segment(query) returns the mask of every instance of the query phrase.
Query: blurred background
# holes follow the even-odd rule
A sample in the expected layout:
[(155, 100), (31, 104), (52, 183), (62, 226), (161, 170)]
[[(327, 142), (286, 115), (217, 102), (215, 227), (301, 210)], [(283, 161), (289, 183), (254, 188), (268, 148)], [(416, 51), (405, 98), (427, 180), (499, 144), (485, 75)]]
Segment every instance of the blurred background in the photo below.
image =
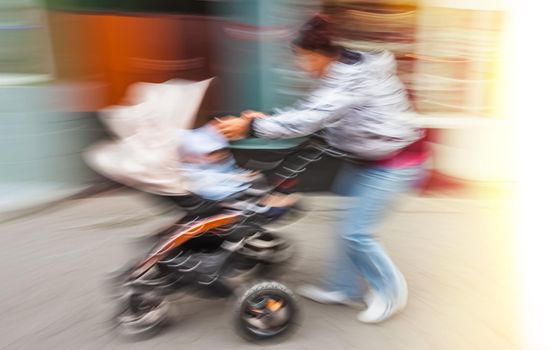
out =
[[(323, 340), (332, 349), (362, 348), (363, 341), (349, 342), (367, 334), (375, 340), (373, 349), (408, 347), (422, 349), (504, 349), (523, 348), (519, 335), (525, 310), (531, 326), (526, 334), (539, 340), (532, 349), (550, 349), (548, 337), (540, 335), (548, 314), (524, 291), (550, 291), (548, 282), (540, 286), (547, 260), (522, 258), (546, 255), (538, 250), (549, 240), (535, 223), (544, 218), (544, 201), (535, 207), (531, 197), (516, 197), (522, 169), (533, 169), (547, 158), (533, 155), (536, 146), (526, 144), (532, 138), (546, 139), (543, 134), (521, 134), (525, 122), (531, 131), (548, 129), (539, 121), (547, 114), (537, 108), (527, 109), (523, 93), (541, 96), (539, 106), (545, 106), (543, 92), (549, 89), (538, 73), (548, 56), (529, 51), (548, 44), (534, 39), (539, 24), (544, 34), (545, 11), (536, 4), (524, 5), (495, 0), (62, 0), (0, 0), (0, 216), (3, 250), (14, 252), (26, 246), (37, 226), (52, 234), (30, 245), (26, 255), (52, 250), (46, 267), (66, 271), (56, 285), (71, 285), (82, 271), (66, 267), (85, 257), (80, 269), (99, 276), (107, 268), (93, 269), (99, 251), (109, 251), (115, 233), (148, 231), (156, 216), (151, 215), (134, 195), (101, 201), (94, 197), (118, 187), (86, 166), (80, 152), (108, 135), (98, 118), (98, 110), (122, 103), (127, 88), (138, 81), (160, 83), (174, 78), (200, 80), (216, 76), (199, 110), (195, 125), (201, 125), (215, 116), (238, 113), (246, 109), (265, 111), (290, 104), (306, 92), (312, 81), (295, 67), (289, 42), (301, 24), (315, 13), (324, 12), (333, 16), (338, 40), (346, 47), (361, 50), (385, 47), (397, 57), (399, 73), (413, 102), (419, 124), (426, 128), (432, 152), (428, 179), (417, 198), (389, 224), (387, 243), (413, 279), (411, 315), (393, 325), (385, 332), (351, 325), (343, 331), (325, 312), (315, 310), (307, 319), (322, 329), (326, 319), (339, 343), (308, 328), (295, 348), (307, 348), (307, 339)], [(12, 310), (11, 322), (6, 322), (6, 348), (25, 349), (35, 345), (33, 338), (22, 338), (37, 331), (47, 349), (113, 348), (111, 337), (103, 342), (103, 331), (91, 332), (88, 338), (59, 321), (32, 320), (39, 304), (56, 294), (68, 301), (69, 289), (50, 287), (48, 296), (39, 296), (43, 280), (21, 311), (16, 311), (18, 289), (6, 289), (0, 310)], [(307, 171), (300, 190), (316, 193), (327, 191), (340, 163), (330, 158)], [(46, 272), (37, 268), (31, 258), (21, 271), (8, 271), (5, 279), (25, 275), (31, 290)], [(263, 152), (278, 154), (300, 142), (288, 141), (261, 141), (253, 145)], [(396, 236), (414, 231), (424, 248), (414, 253)], [(304, 222), (301, 231), (322, 232), (331, 216), (327, 213), (320, 222)], [(523, 193), (534, 195), (540, 191), (528, 173), (522, 182), (533, 185)], [(53, 213), (49, 208), (67, 198), (91, 201), (65, 204)], [(89, 252), (69, 253), (82, 244), (94, 246)], [(301, 276), (315, 270), (318, 260), (312, 259), (306, 272), (295, 270)], [(52, 248), (52, 236), (72, 249)], [(316, 201), (314, 207), (323, 212), (333, 204)], [(432, 299), (430, 289), (443, 291), (446, 297)], [(245, 159), (250, 151), (246, 146), (236, 158)], [(84, 282), (79, 287), (91, 290), (97, 286)], [(485, 291), (478, 297), (468, 294), (479, 288)], [(541, 18), (531, 20), (522, 8)], [(78, 243), (74, 232), (80, 233), (84, 243)], [(68, 335), (58, 335), (56, 329), (66, 329)], [(540, 79), (536, 86), (525, 78)], [(216, 342), (202, 341), (203, 348)], [(42, 324), (53, 324), (51, 332)], [(518, 27), (532, 29), (520, 33)]]
[[(243, 0), (221, 1), (193, 0), (126, 1), (76, 0), (3, 0), (0, 4), (0, 90), (0, 128), (2, 144), (0, 150), (2, 206), (41, 200), (42, 196), (64, 196), (97, 178), (82, 162), (79, 151), (104, 135), (95, 115), (96, 110), (121, 102), (127, 88), (134, 82), (162, 82), (175, 78), (200, 80), (216, 76), (217, 80), (209, 90), (199, 113), (197, 124), (203, 123), (213, 115), (236, 113), (246, 109), (266, 111), (292, 103), (306, 90), (311, 81), (294, 67), (289, 42), (299, 25), (316, 12), (325, 11), (334, 17), (337, 34), (343, 45), (355, 49), (385, 48), (394, 52), (399, 62), (399, 73), (407, 87), (422, 124), (430, 129), (430, 138), (435, 143), (431, 186), (450, 186), (462, 180), (501, 184), (510, 180), (511, 170), (508, 156), (503, 158), (509, 127), (498, 107), (502, 75), (500, 62), (506, 13), (502, 1), (451, 1), (437, 0), (415, 1), (343, 1)], [(327, 184), (319, 183), (310, 189), (320, 189)]]

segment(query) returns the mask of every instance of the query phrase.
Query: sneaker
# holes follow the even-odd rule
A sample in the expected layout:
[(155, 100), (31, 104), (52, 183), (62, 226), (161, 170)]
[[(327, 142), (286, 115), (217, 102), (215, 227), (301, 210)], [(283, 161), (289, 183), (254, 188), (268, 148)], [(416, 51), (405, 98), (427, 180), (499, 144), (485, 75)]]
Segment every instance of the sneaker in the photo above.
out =
[(318, 287), (311, 285), (306, 285), (301, 287), (297, 289), (298, 294), (306, 298), (322, 304), (339, 304), (355, 306), (357, 303), (348, 297), (343, 293), (338, 291), (328, 291)]
[(384, 321), (390, 317), (398, 311), (396, 308), (392, 307), (392, 303), (388, 299), (381, 296), (377, 294), (371, 294), (367, 301), (368, 305), (366, 310), (360, 312), (357, 317), (359, 321), (366, 323), (378, 323)]
[(403, 310), (406, 306), (408, 299), (408, 286), (406, 281), (402, 273), (398, 272), (398, 286), (400, 293), (396, 304), (399, 309), (399, 310)]
[(400, 293), (395, 302), (393, 302), (387, 298), (380, 295), (372, 291), (371, 291), (365, 295), (365, 301), (367, 304), (367, 309), (359, 313), (357, 317), (359, 321), (366, 323), (378, 323), (383, 322), (404, 309), (407, 303), (408, 293), (407, 284), (404, 276), (400, 273), (398, 273), (398, 280), (397, 282)]

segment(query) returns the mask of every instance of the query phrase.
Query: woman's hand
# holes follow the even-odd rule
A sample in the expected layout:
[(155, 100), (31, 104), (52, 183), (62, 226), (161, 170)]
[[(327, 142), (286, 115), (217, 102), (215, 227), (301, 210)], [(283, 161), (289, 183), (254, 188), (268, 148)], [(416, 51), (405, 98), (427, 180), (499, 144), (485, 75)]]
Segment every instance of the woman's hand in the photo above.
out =
[(252, 119), (257, 118), (262, 118), (266, 116), (264, 113), (256, 111), (251, 110), (247, 110), (242, 112), (241, 113), (241, 117), (246, 118)]
[(245, 117), (226, 116), (221, 118), (216, 118), (216, 120), (213, 124), (224, 137), (231, 141), (240, 139), (244, 138), (248, 136), (250, 132), (251, 122), (253, 118)]

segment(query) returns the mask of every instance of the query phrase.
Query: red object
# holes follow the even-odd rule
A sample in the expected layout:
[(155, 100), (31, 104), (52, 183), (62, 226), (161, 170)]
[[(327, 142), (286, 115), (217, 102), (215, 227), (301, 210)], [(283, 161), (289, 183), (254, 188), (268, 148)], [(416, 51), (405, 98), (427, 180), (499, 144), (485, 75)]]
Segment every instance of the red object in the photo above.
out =
[(455, 178), (447, 175), (440, 172), (434, 169), (429, 172), (426, 180), (421, 189), (421, 192), (424, 194), (429, 193), (451, 191), (456, 190), (464, 190), (468, 185), (466, 181)]
[(201, 80), (215, 76), (214, 65), (215, 53), (211, 38), (215, 33), (221, 31), (221, 20), (212, 17), (185, 15), (147, 14), (133, 15), (128, 14), (86, 13), (55, 11), (50, 11), (49, 16), (57, 68), (58, 79), (99, 80), (107, 84), (108, 104), (119, 103), (129, 86), (136, 82), (149, 82), (158, 83), (176, 78), (192, 80)]
[(285, 181), (278, 187), (281, 189), (288, 189), (294, 187), (299, 181), (296, 179), (290, 179)]
[(387, 159), (382, 160), (376, 162), (376, 165), (387, 167), (396, 168), (401, 168), (415, 166), (423, 164), (430, 156), (431, 154), (430, 150), (426, 142), (426, 138), (422, 138), (422, 139), (410, 145), (395, 155)]
[[(396, 155), (388, 159), (376, 163), (377, 164), (394, 168), (400, 168), (419, 165), (423, 163), (433, 155), (429, 147), (429, 143), (435, 143), (438, 139), (438, 129), (427, 129), (424, 138), (409, 146)], [(461, 190), (465, 189), (468, 185), (466, 181), (452, 177), (441, 172), (436, 169), (431, 169), (426, 176), (426, 180), (422, 183), (421, 193), (450, 191)]]

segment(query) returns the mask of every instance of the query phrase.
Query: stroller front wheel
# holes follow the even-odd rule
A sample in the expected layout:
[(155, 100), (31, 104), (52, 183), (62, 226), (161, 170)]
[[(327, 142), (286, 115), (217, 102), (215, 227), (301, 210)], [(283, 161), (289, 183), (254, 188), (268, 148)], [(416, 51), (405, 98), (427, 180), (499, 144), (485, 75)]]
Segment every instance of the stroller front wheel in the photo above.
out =
[(169, 307), (168, 302), (165, 297), (158, 296), (151, 293), (130, 293), (119, 300), (120, 304), (120, 308), (115, 318), (116, 325), (120, 333), (127, 336), (151, 336), (161, 329), (162, 325), (166, 324), (168, 319)]
[(296, 298), (291, 290), (283, 284), (272, 281), (263, 281), (255, 284), (246, 289), (237, 300), (235, 307), (234, 321), (237, 332), (240, 336), (249, 341), (265, 341), (277, 339), (281, 339), (289, 335), (297, 328), (298, 322), (298, 307)]
[(168, 321), (169, 307), (168, 302), (165, 295), (148, 285), (159, 282), (161, 278), (155, 278), (155, 276), (149, 276), (141, 282), (126, 282), (126, 278), (131, 268), (125, 268), (111, 275), (108, 282), (111, 303), (114, 307), (113, 321), (118, 332), (124, 335), (132, 337), (146, 337), (154, 335)]

